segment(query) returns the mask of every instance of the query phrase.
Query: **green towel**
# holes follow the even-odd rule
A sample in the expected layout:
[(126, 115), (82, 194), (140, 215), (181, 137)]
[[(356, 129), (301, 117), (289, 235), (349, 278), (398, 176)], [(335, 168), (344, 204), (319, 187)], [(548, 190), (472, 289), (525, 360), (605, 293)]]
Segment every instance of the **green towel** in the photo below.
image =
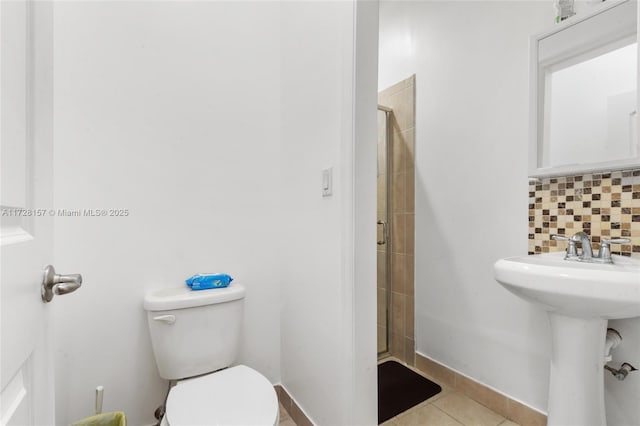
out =
[(126, 426), (126, 417), (124, 412), (112, 412), (100, 414), (86, 418), (72, 424), (71, 426)]

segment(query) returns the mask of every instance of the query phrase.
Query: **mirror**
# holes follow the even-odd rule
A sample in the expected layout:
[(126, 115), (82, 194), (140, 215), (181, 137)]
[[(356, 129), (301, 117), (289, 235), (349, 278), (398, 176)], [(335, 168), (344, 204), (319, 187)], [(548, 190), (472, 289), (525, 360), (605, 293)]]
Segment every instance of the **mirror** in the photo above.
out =
[(531, 113), (530, 176), (548, 176), (590, 171), (619, 169), (640, 166), (640, 141), (638, 133), (638, 60), (637, 1), (624, 0), (619, 2), (607, 2), (591, 14), (567, 19), (553, 29), (531, 38)]

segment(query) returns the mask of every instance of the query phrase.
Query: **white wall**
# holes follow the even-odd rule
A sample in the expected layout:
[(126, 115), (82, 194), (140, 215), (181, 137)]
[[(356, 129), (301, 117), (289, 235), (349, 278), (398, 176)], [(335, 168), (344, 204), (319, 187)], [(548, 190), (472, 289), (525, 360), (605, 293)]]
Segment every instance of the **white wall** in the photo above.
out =
[(59, 272), (82, 272), (85, 282), (77, 293), (56, 299), (51, 307), (55, 315), (57, 334), (57, 424), (64, 424), (93, 413), (94, 387), (105, 385), (104, 410), (125, 410), (131, 425), (152, 424), (154, 409), (161, 403), (167, 386), (157, 375), (141, 301), (146, 289), (182, 285), (185, 278), (196, 272), (225, 271), (246, 285), (245, 334), (240, 362), (256, 368), (274, 382), (280, 381), (280, 337), (279, 320), (281, 269), (280, 168), (284, 163), (280, 154), (280, 64), (279, 9), (271, 2), (58, 2), (55, 6), (55, 198), (57, 208), (122, 208), (131, 211), (128, 217), (100, 218), (56, 218), (55, 266)]
[(352, 393), (349, 404), (350, 414), (348, 425), (377, 425), (377, 292), (375, 283), (377, 279), (376, 264), (376, 245), (377, 177), (377, 102), (379, 11), (378, 0), (356, 1), (355, 44), (355, 77), (352, 104), (354, 106), (353, 157), (351, 162), (354, 166), (351, 199), (354, 205), (352, 213), (353, 233), (353, 284), (351, 298), (353, 329), (351, 338), (347, 340), (348, 349), (353, 352), (350, 371), (353, 380)]
[(417, 351), (456, 370), (542, 411), (546, 409), (549, 346), (547, 318), (542, 312), (506, 292), (493, 279), (493, 263), (501, 257), (526, 253), (527, 241), (528, 37), (553, 23), (553, 2), (444, 2), (382, 2), (380, 16), (380, 90), (416, 72), (416, 327)]
[[(370, 252), (358, 260), (369, 267), (370, 290), (361, 292), (370, 304), (362, 306), (361, 317), (354, 319), (354, 273), (353, 235), (354, 231), (354, 171), (353, 167), (354, 143), (354, 4), (350, 2), (286, 2), (282, 4), (283, 94), (282, 100), (283, 174), (283, 208), (287, 234), (283, 253), (286, 263), (283, 274), (281, 331), (282, 384), (317, 425), (344, 425), (356, 422), (375, 423), (375, 303), (374, 258), (375, 163), (375, 52), (368, 59), (370, 76), (368, 113), (371, 144), (363, 155), (370, 160), (368, 170), (363, 173), (365, 181), (369, 175), (368, 193), (358, 206), (369, 206), (370, 227), (363, 240), (370, 242)], [(370, 326), (358, 338), (371, 356), (361, 355), (359, 369), (355, 372), (354, 322), (363, 318)], [(333, 167), (334, 195), (326, 198), (321, 197), (321, 169)], [(355, 375), (361, 383), (371, 384), (354, 404)], [(369, 16), (369, 35), (375, 51), (376, 22)]]

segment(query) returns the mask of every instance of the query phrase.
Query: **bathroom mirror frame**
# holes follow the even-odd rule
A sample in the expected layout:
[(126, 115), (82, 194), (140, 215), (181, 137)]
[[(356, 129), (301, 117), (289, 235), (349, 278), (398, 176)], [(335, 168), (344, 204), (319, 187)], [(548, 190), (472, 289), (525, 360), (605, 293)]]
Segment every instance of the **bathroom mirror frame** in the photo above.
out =
[[(630, 7), (636, 4), (636, 14), (630, 19), (635, 19), (635, 40), (640, 41), (638, 28), (640, 20), (640, 8), (635, 0), (621, 0), (616, 2), (612, 1), (605, 2), (592, 12), (587, 14), (574, 16), (556, 25), (551, 29), (535, 35), (530, 38), (530, 72), (529, 157), (529, 177), (539, 177), (563, 175), (578, 173), (628, 169), (640, 167), (640, 130), (636, 132), (638, 148), (635, 156), (629, 158), (606, 161), (599, 161), (553, 166), (544, 166), (543, 160), (545, 101), (545, 70), (574, 56), (601, 49), (602, 45), (596, 38), (599, 34), (593, 35), (590, 42), (594, 44), (589, 47), (589, 41), (580, 43), (581, 51), (577, 53), (559, 49), (552, 60), (540, 60), (539, 52), (541, 41), (603, 14), (617, 7)], [(628, 32), (623, 32), (629, 28), (624, 28), (618, 37), (610, 39), (610, 43), (629, 36)], [(640, 129), (639, 112), (634, 116), (636, 129)], [(640, 90), (636, 97), (636, 111), (640, 111)], [(638, 72), (636, 88), (640, 89), (640, 73)], [(603, 30), (607, 37), (611, 37), (612, 31)], [(639, 53), (638, 58), (638, 67), (640, 71), (640, 57)]]

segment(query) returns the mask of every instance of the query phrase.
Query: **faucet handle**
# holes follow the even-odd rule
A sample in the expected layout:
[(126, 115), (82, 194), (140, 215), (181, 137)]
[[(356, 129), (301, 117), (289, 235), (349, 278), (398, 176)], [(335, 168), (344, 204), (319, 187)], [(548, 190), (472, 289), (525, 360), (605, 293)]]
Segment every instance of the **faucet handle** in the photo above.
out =
[(567, 246), (565, 259), (571, 259), (579, 257), (577, 251), (576, 246), (576, 241), (569, 237), (560, 235), (552, 235), (551, 238), (556, 241), (564, 241), (568, 242), (568, 246)]
[(602, 239), (602, 244), (610, 245), (611, 244), (624, 244), (629, 243), (632, 241), (628, 238), (614, 238), (612, 239)]
[(605, 263), (613, 263), (611, 257), (610, 244), (623, 244), (632, 242), (627, 238), (614, 238), (612, 239), (602, 239), (598, 255), (597, 257), (601, 259)]

